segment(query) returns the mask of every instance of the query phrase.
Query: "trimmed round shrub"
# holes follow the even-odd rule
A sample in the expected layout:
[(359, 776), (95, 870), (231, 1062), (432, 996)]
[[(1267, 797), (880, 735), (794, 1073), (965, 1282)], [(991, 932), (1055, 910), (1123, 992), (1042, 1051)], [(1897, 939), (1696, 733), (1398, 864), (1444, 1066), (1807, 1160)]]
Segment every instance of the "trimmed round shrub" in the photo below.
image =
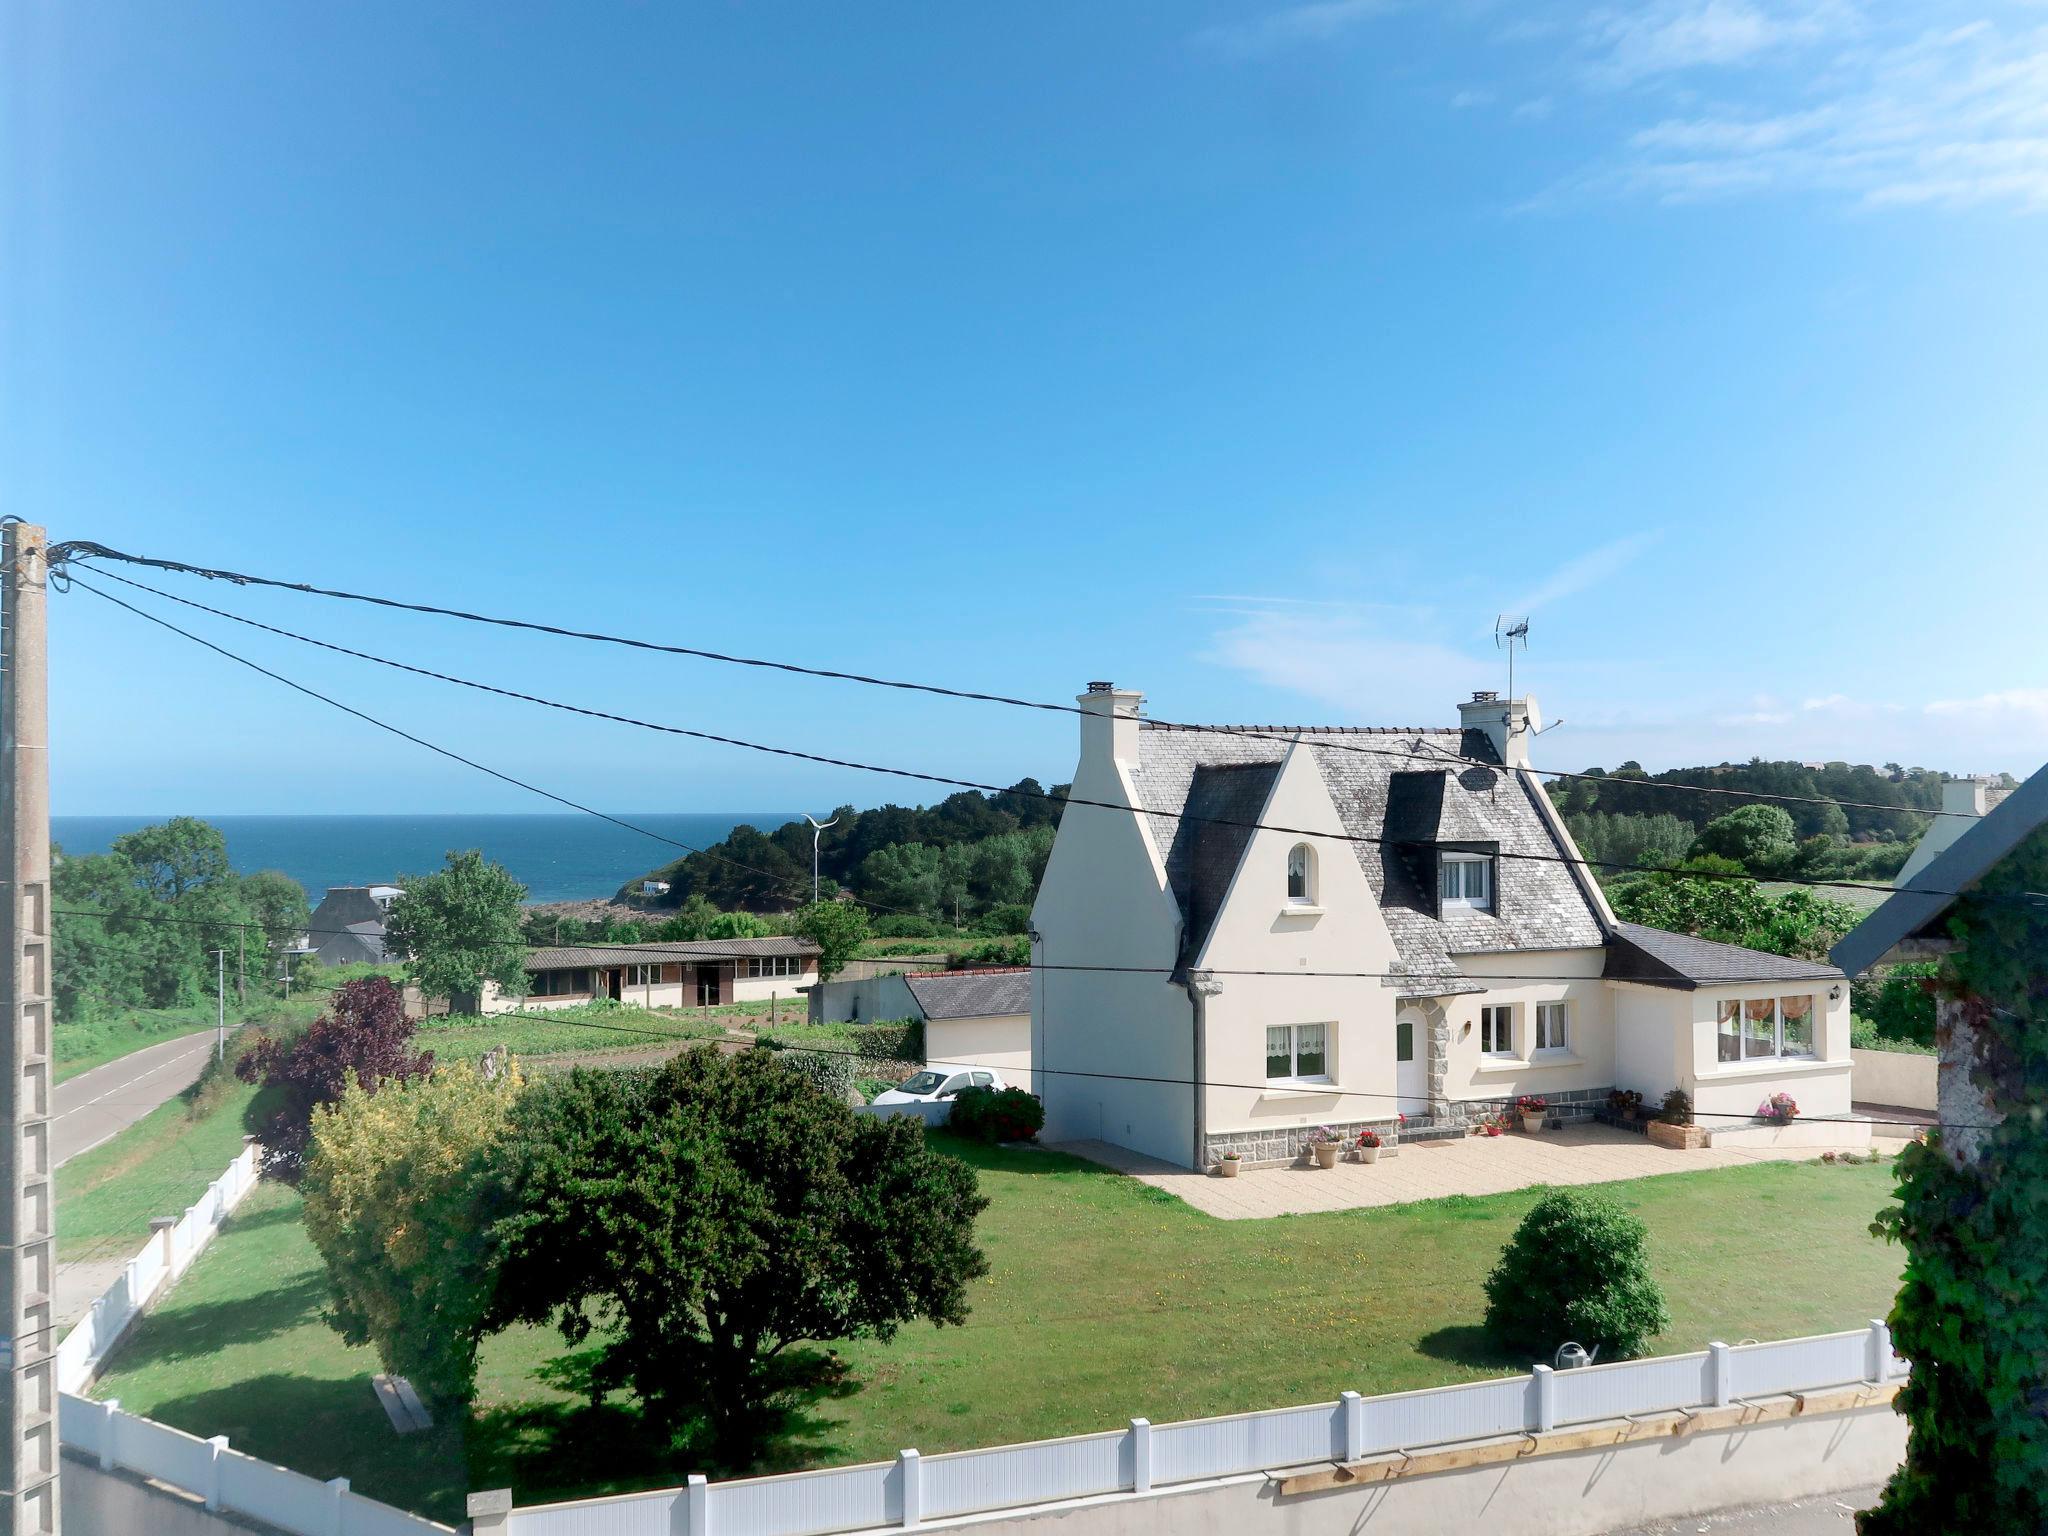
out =
[(801, 1049), (782, 1049), (777, 1058), (781, 1064), (794, 1070), (830, 1099), (842, 1104), (858, 1102), (856, 1087), (858, 1062), (849, 1055)]
[(1044, 1124), (1044, 1107), (1035, 1096), (1019, 1088), (970, 1087), (962, 1090), (955, 1096), (947, 1127), (959, 1135), (987, 1142), (1019, 1141), (1033, 1139)]
[(1611, 1199), (1574, 1189), (1545, 1194), (1524, 1218), (1486, 1282), (1488, 1335), (1503, 1349), (1546, 1364), (1568, 1340), (1598, 1351), (1602, 1361), (1641, 1355), (1652, 1338), (1670, 1324), (1661, 1290), (1649, 1271), (1645, 1224)]

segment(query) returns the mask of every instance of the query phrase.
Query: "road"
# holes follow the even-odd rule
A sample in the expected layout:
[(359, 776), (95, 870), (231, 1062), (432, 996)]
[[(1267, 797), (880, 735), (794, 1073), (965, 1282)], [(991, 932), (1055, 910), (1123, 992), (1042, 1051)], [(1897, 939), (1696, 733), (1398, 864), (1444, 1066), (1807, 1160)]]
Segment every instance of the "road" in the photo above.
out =
[(215, 1031), (209, 1030), (161, 1042), (70, 1078), (54, 1089), (52, 1109), (54, 1165), (60, 1165), (112, 1138), (196, 1081), (214, 1049)]
[(1780, 1503), (1737, 1508), (1612, 1530), (1606, 1536), (1694, 1536), (1700, 1532), (1713, 1536), (1853, 1536), (1855, 1512), (1875, 1504), (1881, 1489), (1873, 1485), (1832, 1494), (1812, 1496)]

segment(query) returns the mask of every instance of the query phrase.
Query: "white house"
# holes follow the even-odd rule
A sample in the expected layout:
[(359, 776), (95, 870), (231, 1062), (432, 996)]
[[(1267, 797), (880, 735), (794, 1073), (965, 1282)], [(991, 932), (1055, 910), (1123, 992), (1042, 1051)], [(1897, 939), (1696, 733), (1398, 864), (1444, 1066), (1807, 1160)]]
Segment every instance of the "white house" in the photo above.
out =
[(1291, 1159), (1315, 1126), (1387, 1128), (1403, 1113), (1410, 1136), (1450, 1130), (1533, 1093), (1566, 1119), (1587, 1115), (1617, 1086), (1658, 1102), (1674, 1086), (1690, 1094), (1707, 1128), (1743, 1126), (1765, 1096), (1788, 1091), (1809, 1116), (1850, 1111), (1848, 990), (1838, 969), (1618, 923), (1529, 767), (1528, 742), (1541, 723), (1533, 700), (1474, 694), (1455, 728), (1176, 727), (1139, 719), (1140, 693), (1093, 683), (1082, 697), (1081, 759), (1034, 910), (1032, 1043), (1051, 1139), (1101, 1138), (1183, 1166), (1207, 1166), (1228, 1149), (1256, 1162)]
[(479, 1010), (484, 1013), (574, 1007), (602, 997), (652, 1008), (709, 1006), (793, 996), (801, 989), (817, 984), (820, 947), (810, 941), (791, 937), (545, 947), (532, 950), (527, 958), (527, 991), (514, 995), (487, 981)]
[(921, 1020), (925, 1028), (925, 1064), (938, 1068), (994, 1068), (1008, 1085), (1036, 1091), (1031, 1066), (1031, 972), (1023, 967), (945, 971), (921, 971), (828, 981), (811, 990), (811, 1017), (816, 1020), (880, 1022), (903, 1019)]

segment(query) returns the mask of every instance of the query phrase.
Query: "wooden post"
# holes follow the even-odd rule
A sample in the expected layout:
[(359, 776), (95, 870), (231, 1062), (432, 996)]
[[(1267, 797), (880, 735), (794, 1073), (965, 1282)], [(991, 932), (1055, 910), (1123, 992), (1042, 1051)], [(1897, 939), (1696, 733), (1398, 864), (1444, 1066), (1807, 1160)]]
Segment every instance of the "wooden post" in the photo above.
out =
[(50, 1134), (51, 965), (45, 616), (47, 570), (44, 529), (13, 521), (5, 526), (0, 575), (0, 834), (8, 843), (0, 874), (7, 887), (0, 897), (0, 993), (4, 993), (6, 1062), (0, 1065), (0, 1161), (5, 1167), (0, 1207), (0, 1333), (13, 1342), (0, 1409), (0, 1528), (15, 1536), (52, 1536), (60, 1530), (58, 1409), (53, 1302), (56, 1268)]

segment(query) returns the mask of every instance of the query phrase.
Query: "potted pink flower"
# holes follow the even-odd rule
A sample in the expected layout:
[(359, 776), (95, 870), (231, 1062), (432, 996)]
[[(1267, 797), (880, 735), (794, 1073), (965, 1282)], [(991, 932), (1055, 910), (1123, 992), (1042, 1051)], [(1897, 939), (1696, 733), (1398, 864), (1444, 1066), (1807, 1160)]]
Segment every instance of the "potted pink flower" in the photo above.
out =
[(1766, 1122), (1778, 1125), (1788, 1124), (1799, 1112), (1798, 1105), (1788, 1093), (1778, 1092), (1770, 1096), (1760, 1103), (1756, 1112), (1758, 1117)]
[(1383, 1143), (1382, 1136), (1377, 1132), (1369, 1128), (1360, 1131), (1356, 1141), (1356, 1145), (1359, 1161), (1369, 1164), (1377, 1163)]
[(1540, 1096), (1524, 1095), (1517, 1100), (1517, 1108), (1525, 1134), (1538, 1134), (1543, 1128), (1548, 1108), (1546, 1099)]
[(1341, 1144), (1338, 1133), (1329, 1127), (1325, 1126), (1319, 1128), (1308, 1137), (1307, 1144), (1317, 1167), (1327, 1169), (1334, 1167)]
[(1241, 1167), (1241, 1154), (1236, 1151), (1226, 1151), (1219, 1159), (1217, 1165), (1218, 1176), (1226, 1178), (1234, 1178), (1239, 1175)]

